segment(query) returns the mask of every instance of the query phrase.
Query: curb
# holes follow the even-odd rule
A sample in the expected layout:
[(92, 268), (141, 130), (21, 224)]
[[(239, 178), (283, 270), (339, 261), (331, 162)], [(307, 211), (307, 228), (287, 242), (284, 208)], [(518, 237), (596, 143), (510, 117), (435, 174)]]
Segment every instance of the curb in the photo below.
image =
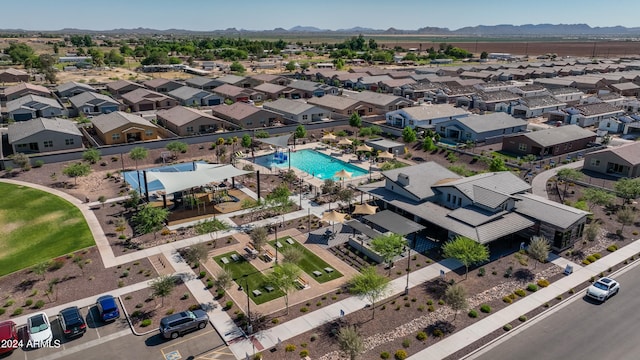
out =
[(120, 296), (117, 296), (118, 299), (123, 310), (123, 312), (128, 323), (133, 334), (137, 336), (145, 336), (157, 331), (159, 330), (157, 329), (149, 330), (149, 331), (142, 333), (138, 333), (135, 329), (133, 325), (132, 321), (124, 305), (124, 303)]
[[(578, 298), (585, 296), (583, 292), (577, 292), (554, 307), (542, 312), (511, 331), (505, 331), (505, 333), (490, 341), (478, 348), (461, 357), (460, 360), (472, 360), (488, 351), (494, 347), (507, 340), (511, 336), (516, 335), (557, 312), (570, 304)], [(640, 265), (640, 258), (611, 273), (611, 276), (623, 274), (635, 267)], [(518, 319), (517, 316), (514, 320)]]

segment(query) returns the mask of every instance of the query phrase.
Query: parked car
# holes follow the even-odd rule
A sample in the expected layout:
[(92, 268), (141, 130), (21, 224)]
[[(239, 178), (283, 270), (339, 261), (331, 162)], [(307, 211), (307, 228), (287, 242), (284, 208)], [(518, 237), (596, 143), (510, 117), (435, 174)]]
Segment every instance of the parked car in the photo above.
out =
[(602, 302), (606, 301), (610, 297), (617, 294), (620, 290), (620, 286), (618, 282), (612, 279), (607, 277), (603, 277), (598, 280), (591, 285), (587, 290), (587, 296)]
[(16, 328), (16, 324), (12, 321), (4, 321), (0, 323), (0, 354), (7, 354), (11, 353), (16, 349), (22, 346), (22, 341), (18, 337)]
[(63, 333), (66, 338), (70, 338), (83, 335), (86, 331), (86, 324), (78, 308), (74, 306), (61, 310), (58, 316), (58, 320), (62, 329)]
[(98, 298), (96, 304), (101, 320), (105, 322), (117, 320), (120, 316), (118, 306), (114, 297), (110, 295), (105, 295)]
[(205, 328), (209, 320), (207, 313), (201, 310), (195, 310), (193, 311), (186, 311), (171, 315), (163, 318), (160, 323), (160, 332), (163, 337), (167, 339), (174, 339), (183, 334), (189, 331)]
[(40, 347), (46, 344), (52, 340), (53, 336), (50, 323), (47, 316), (44, 312), (40, 312), (30, 316), (27, 320), (27, 330), (29, 338), (29, 342), (28, 345), (32, 347)]

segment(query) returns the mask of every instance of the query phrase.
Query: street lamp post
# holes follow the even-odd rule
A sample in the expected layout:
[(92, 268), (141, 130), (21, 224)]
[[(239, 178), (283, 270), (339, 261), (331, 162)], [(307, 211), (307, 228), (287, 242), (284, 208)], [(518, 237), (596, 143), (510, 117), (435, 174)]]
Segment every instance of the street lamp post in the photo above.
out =
[(275, 246), (276, 254), (275, 261), (275, 265), (279, 264), (278, 263), (278, 238), (277, 231), (278, 225), (276, 224), (274, 224), (275, 234), (275, 241), (276, 239)]
[(407, 271), (406, 283), (405, 292), (404, 290), (404, 295), (408, 295), (409, 293), (409, 279), (410, 269), (411, 253), (410, 255), (411, 250), (410, 246), (407, 246), (407, 255), (408, 263), (406, 273)]
[(245, 283), (247, 298), (247, 335), (250, 335), (252, 332), (251, 316), (250, 311), (250, 289), (248, 285), (248, 279), (247, 275), (244, 275), (245, 279)]

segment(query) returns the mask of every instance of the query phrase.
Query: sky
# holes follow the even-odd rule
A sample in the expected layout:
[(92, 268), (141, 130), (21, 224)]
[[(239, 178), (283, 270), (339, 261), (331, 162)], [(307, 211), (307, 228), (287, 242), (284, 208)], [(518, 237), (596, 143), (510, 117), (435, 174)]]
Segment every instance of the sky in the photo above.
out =
[(221, 0), (109, 0), (105, 1), (79, 0), (31, 0), (27, 1), (5, 0), (0, 3), (0, 29), (55, 30), (70, 28), (97, 30), (108, 30), (122, 28), (178, 29), (204, 31), (231, 28), (254, 30), (269, 30), (279, 27), (287, 29), (299, 25), (333, 30), (350, 28), (358, 26), (368, 28), (414, 30), (423, 27), (441, 27), (453, 30), (468, 26), (507, 24), (571, 24), (584, 23), (593, 27), (616, 26), (639, 27), (640, 1), (636, 0), (398, 0), (304, 0), (300, 1), (278, 0), (241, 0), (237, 1)]

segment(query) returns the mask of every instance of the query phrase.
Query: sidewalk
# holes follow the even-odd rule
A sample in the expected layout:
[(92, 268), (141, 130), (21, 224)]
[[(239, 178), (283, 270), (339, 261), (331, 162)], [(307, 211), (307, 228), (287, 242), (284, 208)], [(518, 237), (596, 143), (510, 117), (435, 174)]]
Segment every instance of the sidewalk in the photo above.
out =
[(408, 358), (413, 360), (436, 359), (442, 359), (450, 355), (496, 330), (501, 328), (506, 324), (554, 299), (559, 294), (565, 293), (593, 277), (598, 277), (600, 273), (617, 264), (621, 263), (640, 252), (640, 240), (637, 240), (587, 266), (574, 268), (574, 273), (540, 290), (473, 324), (421, 351)]
[(548, 198), (547, 191), (547, 183), (549, 179), (556, 175), (559, 170), (567, 168), (573, 168), (571, 169), (581, 168), (584, 164), (584, 160), (580, 160), (563, 165), (557, 166), (548, 170), (543, 171), (536, 175), (533, 179), (531, 183), (532, 191), (533, 194), (544, 197), (544, 198)]

